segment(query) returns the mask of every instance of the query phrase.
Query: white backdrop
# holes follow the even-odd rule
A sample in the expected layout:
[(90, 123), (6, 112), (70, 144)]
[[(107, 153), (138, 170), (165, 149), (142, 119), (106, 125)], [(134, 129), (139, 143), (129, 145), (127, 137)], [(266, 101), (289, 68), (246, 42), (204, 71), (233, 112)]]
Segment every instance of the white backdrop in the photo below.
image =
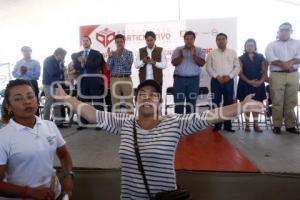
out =
[(6, 86), (8, 82), (11, 78), (11, 72), (10, 63), (0, 63), (0, 91), (4, 89)]

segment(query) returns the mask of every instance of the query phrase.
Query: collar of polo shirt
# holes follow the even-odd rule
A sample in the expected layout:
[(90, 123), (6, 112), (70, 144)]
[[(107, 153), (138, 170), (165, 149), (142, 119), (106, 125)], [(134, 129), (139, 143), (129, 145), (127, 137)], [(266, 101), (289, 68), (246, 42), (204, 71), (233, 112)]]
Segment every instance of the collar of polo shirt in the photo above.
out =
[[(27, 128), (30, 128), (25, 126), (24, 126), (18, 123), (11, 118), (9, 122), (9, 124), (15, 128), (19, 131), (23, 130)], [(42, 123), (41, 118), (40, 118), (36, 116), (35, 115), (36, 119), (36, 122), (34, 126), (39, 125), (43, 124)]]

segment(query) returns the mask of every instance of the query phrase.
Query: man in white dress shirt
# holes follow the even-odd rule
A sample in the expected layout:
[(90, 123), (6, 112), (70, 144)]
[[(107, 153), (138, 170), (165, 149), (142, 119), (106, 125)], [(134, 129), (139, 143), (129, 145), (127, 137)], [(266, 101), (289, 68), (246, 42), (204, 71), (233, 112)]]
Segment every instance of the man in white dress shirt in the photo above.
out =
[[(222, 102), (222, 95), (223, 97), (223, 106), (225, 106), (233, 104), (234, 94), (234, 78), (239, 74), (240, 68), (239, 62), (235, 51), (226, 47), (227, 43), (227, 35), (223, 33), (219, 33), (216, 37), (216, 41), (218, 48), (211, 51), (208, 55), (206, 65), (206, 69), (208, 73), (211, 77), (211, 91), (214, 96), (212, 100), (214, 107), (220, 107), (220, 103)], [(231, 120), (224, 121), (224, 130), (231, 132), (236, 132), (232, 128)], [(215, 124), (214, 131), (220, 130), (222, 126), (222, 122), (217, 124)]]
[(266, 58), (270, 65), (270, 91), (272, 102), (272, 107), (273, 131), (274, 134), (280, 134), (281, 132), (282, 119), (284, 118), (285, 123), (286, 131), (291, 133), (298, 134), (300, 133), (296, 125), (296, 120), (295, 116), (294, 109), (298, 102), (299, 76), (298, 69), (300, 65), (300, 42), (290, 37), (292, 33), (292, 25), (287, 22), (280, 25), (279, 27), (277, 40), (274, 41), (269, 44), (266, 49)]
[(167, 61), (166, 56), (162, 48), (155, 45), (156, 37), (155, 33), (151, 31), (147, 31), (145, 34), (146, 45), (148, 46), (139, 49), (135, 63), (136, 68), (139, 69), (139, 76), (140, 82), (151, 79), (157, 81), (162, 87), (163, 81), (163, 74), (162, 70), (166, 68), (167, 65)]

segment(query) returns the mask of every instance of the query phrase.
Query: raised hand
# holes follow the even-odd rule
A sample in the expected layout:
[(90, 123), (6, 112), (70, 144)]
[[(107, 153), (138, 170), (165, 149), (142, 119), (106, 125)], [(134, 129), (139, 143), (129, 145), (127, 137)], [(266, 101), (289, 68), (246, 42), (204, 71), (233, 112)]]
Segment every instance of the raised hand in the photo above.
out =
[(193, 57), (197, 55), (196, 53), (196, 49), (193, 45), (191, 48), (191, 53)]
[(113, 53), (110, 48), (110, 46), (107, 50), (108, 57), (111, 57)]
[(179, 53), (179, 57), (184, 58), (183, 49), (181, 49)]

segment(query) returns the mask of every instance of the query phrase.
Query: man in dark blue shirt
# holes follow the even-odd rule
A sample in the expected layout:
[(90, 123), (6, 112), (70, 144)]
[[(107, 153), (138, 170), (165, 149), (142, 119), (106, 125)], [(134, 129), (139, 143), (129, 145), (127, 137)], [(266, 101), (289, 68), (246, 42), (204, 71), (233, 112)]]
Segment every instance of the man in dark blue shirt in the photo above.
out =
[[(43, 71), (43, 87), (46, 99), (46, 100), (43, 112), (43, 118), (46, 120), (50, 120), (50, 113), (51, 107), (55, 101), (54, 96), (55, 92), (55, 88), (54, 86), (56, 82), (60, 81), (64, 81), (64, 62), (65, 56), (67, 52), (62, 48), (57, 48), (54, 52), (54, 54), (48, 57), (44, 60)], [(63, 127), (61, 117), (62, 119), (63, 115), (62, 110), (60, 106), (54, 106), (53, 109), (53, 114), (52, 118), (54, 119), (56, 124), (60, 127)]]

